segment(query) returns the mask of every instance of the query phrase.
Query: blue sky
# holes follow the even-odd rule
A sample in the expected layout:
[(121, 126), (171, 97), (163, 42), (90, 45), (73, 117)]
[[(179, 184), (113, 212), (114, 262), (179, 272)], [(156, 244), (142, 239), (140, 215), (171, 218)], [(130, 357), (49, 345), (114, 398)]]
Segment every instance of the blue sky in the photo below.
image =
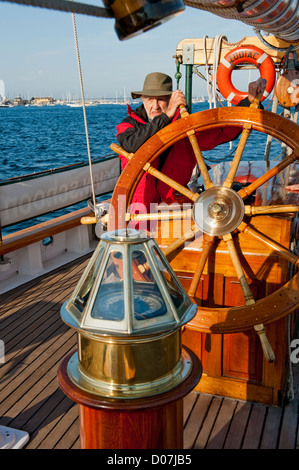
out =
[[(114, 19), (95, 18), (76, 14), (76, 21), (85, 93), (86, 98), (99, 97), (120, 97), (125, 92), (128, 97), (131, 90), (141, 90), (145, 74), (155, 71), (167, 73), (173, 77), (176, 71), (174, 58), (176, 47), (181, 39), (207, 36), (214, 37), (218, 34), (225, 34), (229, 42), (235, 42), (245, 36), (255, 36), (252, 28), (236, 20), (226, 20), (210, 13), (187, 7), (185, 11), (177, 17), (152, 30), (125, 41), (119, 41), (114, 30)], [(5, 2), (0, 2), (0, 79), (5, 83), (5, 94), (11, 98), (20, 95), (26, 98), (33, 96), (50, 96), (66, 98), (69, 93), (74, 98), (80, 98), (80, 89), (71, 14)], [(207, 95), (205, 82), (195, 77), (193, 81), (194, 85), (194, 96), (203, 94)], [(99, 4), (90, 0), (88, 3)], [(184, 79), (181, 83), (184, 89)]]

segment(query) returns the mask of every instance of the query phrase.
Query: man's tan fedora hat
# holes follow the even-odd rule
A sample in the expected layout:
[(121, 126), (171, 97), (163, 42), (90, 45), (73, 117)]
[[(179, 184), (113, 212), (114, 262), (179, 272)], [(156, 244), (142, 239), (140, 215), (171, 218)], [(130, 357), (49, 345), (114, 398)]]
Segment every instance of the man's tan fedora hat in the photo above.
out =
[(136, 91), (130, 93), (133, 99), (143, 96), (161, 96), (170, 95), (172, 92), (172, 79), (167, 75), (162, 73), (154, 72), (156, 73), (151, 73), (146, 76), (144, 81), (143, 90), (141, 91)]

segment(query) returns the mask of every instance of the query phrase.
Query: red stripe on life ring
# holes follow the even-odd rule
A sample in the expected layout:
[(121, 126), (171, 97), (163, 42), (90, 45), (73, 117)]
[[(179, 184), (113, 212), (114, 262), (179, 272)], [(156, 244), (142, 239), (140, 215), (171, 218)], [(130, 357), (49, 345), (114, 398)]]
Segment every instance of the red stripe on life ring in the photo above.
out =
[(248, 95), (248, 93), (237, 90), (233, 85), (231, 79), (231, 75), (234, 68), (238, 65), (248, 63), (254, 64), (259, 70), (261, 77), (267, 80), (267, 83), (265, 91), (261, 99), (262, 102), (271, 92), (275, 83), (275, 66), (273, 61), (270, 56), (256, 46), (250, 45), (240, 46), (232, 50), (224, 56), (219, 65), (217, 71), (217, 82), (218, 88), (223, 97), (235, 105)]

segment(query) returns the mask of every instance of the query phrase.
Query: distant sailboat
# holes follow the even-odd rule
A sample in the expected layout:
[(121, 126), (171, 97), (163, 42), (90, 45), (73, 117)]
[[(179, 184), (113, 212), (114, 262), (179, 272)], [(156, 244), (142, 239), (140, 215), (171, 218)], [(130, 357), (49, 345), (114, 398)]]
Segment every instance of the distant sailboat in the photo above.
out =
[(128, 100), (127, 102), (126, 95), (126, 89), (124, 84), (123, 93), (123, 97), (118, 100), (117, 97), (117, 92), (116, 94), (116, 98), (115, 103), (121, 105), (125, 105), (130, 102)]
[(0, 102), (4, 101), (5, 97), (5, 86), (4, 81), (0, 79)]
[(6, 103), (7, 99), (5, 97), (5, 86), (4, 81), (0, 79), (0, 107), (8, 107), (10, 106)]
[(201, 97), (193, 98), (192, 101), (194, 103), (204, 102), (206, 101), (203, 95)]

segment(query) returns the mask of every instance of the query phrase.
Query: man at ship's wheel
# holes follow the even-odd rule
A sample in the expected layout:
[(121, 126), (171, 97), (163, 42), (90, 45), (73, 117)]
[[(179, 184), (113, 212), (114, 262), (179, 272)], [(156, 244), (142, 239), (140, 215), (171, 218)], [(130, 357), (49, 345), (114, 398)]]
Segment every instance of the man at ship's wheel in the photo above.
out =
[[(141, 98), (143, 104), (133, 111), (127, 104), (128, 115), (117, 127), (117, 139), (122, 148), (129, 153), (135, 153), (146, 141), (163, 128), (180, 117), (180, 106), (186, 106), (186, 100), (182, 90), (173, 90), (171, 77), (162, 73), (151, 73), (146, 76), (142, 90), (131, 92), (132, 99)], [(184, 186), (188, 184), (196, 164), (196, 160), (189, 139), (185, 138), (177, 142), (153, 162), (152, 166), (158, 169), (168, 176)], [(150, 174), (145, 173), (136, 188), (131, 203), (131, 213), (141, 213), (151, 212), (151, 204), (163, 201), (169, 204), (175, 201), (175, 191), (166, 184), (158, 180)], [(223, 143), (236, 139), (240, 133), (240, 128), (236, 126), (203, 131), (198, 139), (201, 151), (210, 150)], [(266, 86), (266, 80), (261, 78), (249, 84), (247, 97), (239, 102), (238, 106), (249, 107), (257, 94), (262, 92)], [(127, 163), (126, 157), (120, 155), (123, 169)]]

